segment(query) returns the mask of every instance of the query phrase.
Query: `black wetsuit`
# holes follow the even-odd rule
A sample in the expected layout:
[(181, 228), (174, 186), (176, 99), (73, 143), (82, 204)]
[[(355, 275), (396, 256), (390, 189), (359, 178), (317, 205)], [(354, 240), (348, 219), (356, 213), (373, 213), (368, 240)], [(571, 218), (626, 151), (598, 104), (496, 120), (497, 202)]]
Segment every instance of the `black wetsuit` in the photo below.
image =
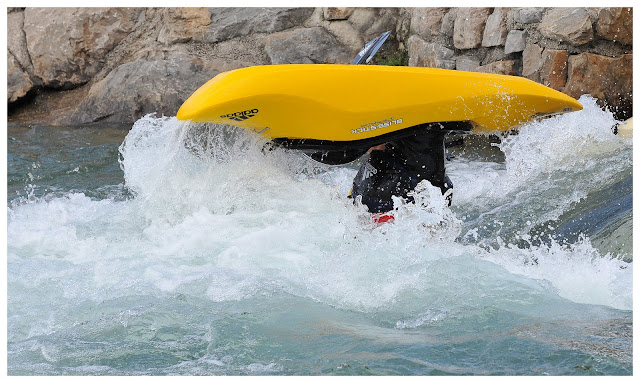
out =
[(454, 186), (445, 174), (443, 133), (426, 132), (388, 142), (383, 150), (372, 150), (366, 162), (360, 168), (354, 180), (350, 197), (355, 198), (360, 196), (363, 204), (367, 206), (370, 213), (383, 213), (393, 210), (393, 203), (392, 196), (401, 197), (408, 201), (412, 202), (413, 198), (407, 195), (423, 180), (427, 180), (435, 186), (440, 188), (443, 194)]

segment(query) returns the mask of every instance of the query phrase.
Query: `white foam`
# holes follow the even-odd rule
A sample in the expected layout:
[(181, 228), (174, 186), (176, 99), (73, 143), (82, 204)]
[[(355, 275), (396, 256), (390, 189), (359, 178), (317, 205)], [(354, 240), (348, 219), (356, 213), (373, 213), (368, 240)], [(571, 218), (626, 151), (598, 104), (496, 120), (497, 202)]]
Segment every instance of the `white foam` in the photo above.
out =
[[(63, 296), (96, 300), (139, 294), (160, 295), (185, 291), (220, 303), (285, 292), (349, 310), (413, 312), (415, 302), (438, 305), (438, 310), (455, 310), (461, 303), (497, 297), (504, 287), (526, 286), (521, 302), (543, 293), (555, 300), (555, 294), (575, 302), (631, 309), (631, 269), (617, 259), (599, 254), (586, 239), (572, 246), (555, 244), (520, 248), (507, 242), (492, 251), (477, 244), (459, 242), (465, 208), (488, 216), (502, 210), (501, 219), (514, 221), (503, 226), (516, 231), (560, 213), (590, 190), (570, 191), (576, 182), (556, 189), (555, 179), (570, 180), (575, 167), (603, 167), (599, 158), (624, 150), (628, 145), (603, 134), (611, 114), (601, 113), (587, 100), (581, 99), (586, 110), (527, 126), (501, 145), (507, 156), (505, 165), (461, 159), (449, 164), (455, 187), (453, 211), (445, 206), (438, 190), (428, 185), (415, 196), (424, 208), (399, 203), (395, 223), (377, 227), (365, 211), (346, 198), (355, 169), (320, 165), (295, 152), (263, 150), (264, 139), (233, 129), (182, 123), (173, 118), (144, 117), (136, 123), (120, 149), (126, 184), (136, 195), (129, 200), (92, 200), (81, 194), (70, 194), (62, 198), (30, 200), (9, 210), (9, 275), (29, 275), (29, 259), (57, 259), (58, 267), (35, 270), (37, 283), (9, 277), (23, 300), (36, 299), (41, 288)], [(418, 313), (398, 326), (418, 327), (432, 320)], [(255, 366), (256, 372), (278, 371), (279, 366)], [(62, 278), (73, 283), (51, 283)], [(483, 235), (477, 230), (468, 236)]]

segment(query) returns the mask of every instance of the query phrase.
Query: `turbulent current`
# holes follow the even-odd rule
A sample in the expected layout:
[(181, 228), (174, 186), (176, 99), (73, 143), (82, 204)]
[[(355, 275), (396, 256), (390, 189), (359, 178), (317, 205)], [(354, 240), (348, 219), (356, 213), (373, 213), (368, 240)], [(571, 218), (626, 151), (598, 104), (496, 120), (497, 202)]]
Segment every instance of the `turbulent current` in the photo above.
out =
[(359, 163), (335, 167), (318, 164), (300, 153), (270, 148), (262, 138), (229, 127), (184, 123), (172, 117), (144, 116), (128, 131), (111, 127), (70, 129), (10, 125), (8, 135), (7, 281), (8, 291), (8, 374), (13, 375), (628, 375), (632, 374), (632, 142), (611, 134), (616, 121), (589, 97), (581, 98), (584, 110), (531, 123), (504, 137), (467, 137), (464, 146), (450, 146), (447, 171), (454, 184), (453, 206), (448, 208), (436, 188), (426, 187), (415, 192), (416, 205), (397, 202), (395, 223), (375, 225), (366, 210), (346, 198)]

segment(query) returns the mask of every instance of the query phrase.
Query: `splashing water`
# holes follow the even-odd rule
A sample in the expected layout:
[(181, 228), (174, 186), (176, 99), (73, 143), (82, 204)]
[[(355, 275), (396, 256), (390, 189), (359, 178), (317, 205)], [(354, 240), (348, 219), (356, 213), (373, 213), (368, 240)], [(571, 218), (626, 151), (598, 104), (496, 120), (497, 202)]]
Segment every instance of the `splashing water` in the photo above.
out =
[[(581, 98), (585, 110), (528, 124), (493, 147), (503, 153), (504, 161), (483, 160), (460, 151), (446, 167), (455, 187), (453, 208), (448, 208), (437, 189), (427, 184), (415, 191), (416, 205), (396, 201), (395, 223), (376, 226), (365, 209), (346, 198), (358, 165), (331, 167), (316, 163), (299, 153), (266, 147), (263, 138), (230, 127), (185, 123), (172, 118), (144, 117), (134, 124), (118, 151), (125, 185), (75, 184), (38, 195), (33, 193), (10, 200), (8, 211), (8, 359), (10, 374), (216, 374), (249, 375), (296, 374), (631, 374), (632, 263), (630, 250), (630, 191), (616, 187), (630, 181), (632, 144), (611, 134), (614, 119), (587, 97)], [(628, 227), (629, 236), (613, 244), (614, 233), (625, 233)], [(24, 186), (33, 185), (44, 178), (25, 177)], [(619, 210), (598, 210), (606, 201)], [(100, 168), (83, 173), (99, 177)], [(59, 176), (80, 175), (81, 171), (64, 172)], [(575, 226), (579, 218), (591, 224)]]

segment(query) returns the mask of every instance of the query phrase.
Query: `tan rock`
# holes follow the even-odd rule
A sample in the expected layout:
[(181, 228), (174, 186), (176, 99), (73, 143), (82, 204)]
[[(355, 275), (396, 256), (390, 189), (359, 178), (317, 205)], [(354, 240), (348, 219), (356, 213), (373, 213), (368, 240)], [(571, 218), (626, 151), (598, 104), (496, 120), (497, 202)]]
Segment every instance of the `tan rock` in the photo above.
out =
[(363, 32), (372, 26), (375, 20), (376, 16), (374, 9), (370, 8), (356, 8), (353, 12), (349, 19), (349, 21), (358, 31)]
[(158, 41), (167, 45), (187, 42), (192, 40), (199, 41), (203, 41), (205, 32), (208, 30), (211, 23), (211, 17), (208, 8), (165, 8), (163, 11), (164, 26), (160, 32), (158, 37)]
[(540, 33), (545, 37), (563, 42), (567, 42), (575, 46), (583, 45), (593, 40), (594, 36), (591, 19), (588, 12), (583, 8), (551, 8), (544, 16), (539, 26)]
[(324, 10), (324, 16), (325, 20), (330, 20), (328, 21), (337, 20), (345, 20), (349, 18), (353, 12), (355, 8), (341, 7), (325, 7)]
[(457, 11), (457, 15), (455, 20), (453, 37), (455, 49), (471, 49), (481, 46), (485, 24), (489, 15), (490, 8), (459, 8)]
[(619, 42), (623, 44), (632, 45), (633, 27), (632, 17), (634, 8), (626, 7), (624, 8), (603, 8), (600, 10), (596, 30), (597, 35), (606, 39)]
[(105, 55), (109, 52), (134, 29), (140, 10), (135, 8), (27, 8), (25, 11), (24, 28), (28, 50), (33, 64), (34, 74), (42, 79), (44, 85), (56, 88), (70, 88), (86, 82), (103, 67)]
[(20, 11), (15, 11), (7, 14), (7, 49), (14, 57), (23, 69), (32, 71), (31, 61), (27, 50), (26, 37), (23, 29), (24, 21), (24, 12)]
[(29, 93), (33, 89), (34, 85), (29, 75), (21, 67), (16, 59), (11, 53), (7, 52), (8, 57), (7, 60), (7, 99), (8, 103), (12, 103), (21, 99)]
[(363, 47), (365, 43), (359, 32), (354, 28), (352, 24), (345, 20), (341, 20), (339, 21), (335, 21), (328, 23), (327, 29), (333, 34), (340, 43), (352, 50), (355, 55), (362, 47)]

